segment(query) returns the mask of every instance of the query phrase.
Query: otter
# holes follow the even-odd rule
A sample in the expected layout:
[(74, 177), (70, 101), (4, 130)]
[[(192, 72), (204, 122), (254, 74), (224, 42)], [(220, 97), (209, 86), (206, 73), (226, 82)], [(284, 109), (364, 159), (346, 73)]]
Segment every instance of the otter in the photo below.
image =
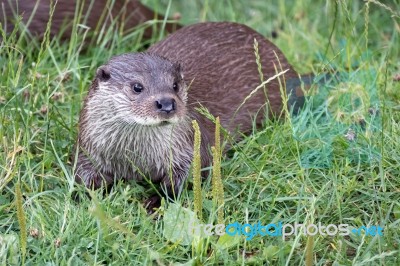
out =
[[(199, 113), (197, 107), (205, 106), (212, 115), (220, 117), (221, 124), (228, 132), (249, 132), (252, 128), (252, 117), (259, 126), (265, 118), (267, 106), (267, 93), (270, 106), (269, 114), (279, 114), (282, 110), (282, 99), (278, 77), (267, 84), (267, 92), (261, 88), (245, 100), (255, 88), (261, 84), (261, 80), (254, 50), (254, 42), (257, 40), (264, 81), (282, 71), (286, 71), (279, 82), (299, 76), (280, 50), (260, 34), (247, 26), (230, 22), (205, 22), (184, 27), (152, 46), (144, 53), (132, 53), (115, 56), (97, 69), (96, 74), (83, 105), (79, 121), (78, 154), (76, 173), (76, 181), (90, 188), (98, 188), (119, 179), (129, 179), (142, 180), (147, 178), (164, 186), (164, 192), (170, 196), (179, 194), (183, 183), (188, 176), (193, 154), (193, 132), (191, 121), (198, 120), (202, 138), (201, 151), (203, 168), (210, 165), (209, 145), (213, 145), (214, 123)], [(156, 195), (149, 199), (148, 204), (150, 208), (157, 206), (161, 199)]]
[[(163, 16), (157, 14), (147, 7), (141, 4), (139, 0), (130, 0), (116, 1), (106, 0), (84, 1), (73, 0), (69, 1), (59, 0), (55, 5), (54, 13), (52, 17), (52, 23), (50, 29), (50, 36), (56, 36), (60, 34), (62, 39), (69, 39), (71, 36), (72, 25), (76, 12), (82, 8), (82, 14), (81, 23), (89, 27), (93, 33), (98, 25), (105, 25), (108, 27), (115, 22), (118, 29), (122, 29), (126, 32), (135, 27), (149, 20), (164, 20)], [(11, 32), (14, 28), (14, 24), (18, 16), (22, 16), (22, 21), (27, 27), (31, 34), (40, 38), (44, 36), (50, 16), (51, 0), (18, 0), (16, 1), (3, 1), (0, 5), (0, 21), (7, 32)], [(145, 27), (143, 35), (144, 39), (150, 39), (153, 35), (153, 26)], [(172, 32), (180, 27), (177, 23), (166, 23), (165, 28), (167, 32)], [(156, 30), (161, 30), (161, 23), (156, 23)]]

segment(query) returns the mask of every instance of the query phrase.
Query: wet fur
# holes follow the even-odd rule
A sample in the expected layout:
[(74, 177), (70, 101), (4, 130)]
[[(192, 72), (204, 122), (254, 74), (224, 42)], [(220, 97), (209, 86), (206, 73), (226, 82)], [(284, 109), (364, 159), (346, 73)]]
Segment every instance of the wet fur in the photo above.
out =
[[(128, 54), (115, 57), (101, 68), (110, 70), (110, 79), (102, 82), (101, 77), (97, 77), (92, 84), (80, 117), (79, 148), (79, 153), (77, 171), (77, 181), (89, 187), (97, 188), (112, 183), (114, 179), (129, 179), (142, 180), (144, 175), (156, 183), (161, 182), (169, 189), (175, 188), (178, 194), (182, 181), (186, 179), (192, 159), (193, 149), (192, 127), (190, 114), (186, 110), (187, 88), (184, 83), (178, 66), (160, 57), (147, 54)], [(172, 123), (160, 125), (144, 125), (143, 122), (148, 116), (161, 123), (153, 107), (154, 103), (153, 97), (176, 94), (177, 112), (168, 120)], [(147, 90), (134, 97), (129, 86), (133, 82), (142, 82)], [(167, 87), (175, 80), (180, 80), (181, 91), (175, 93)], [(204, 149), (204, 163), (208, 157)]]

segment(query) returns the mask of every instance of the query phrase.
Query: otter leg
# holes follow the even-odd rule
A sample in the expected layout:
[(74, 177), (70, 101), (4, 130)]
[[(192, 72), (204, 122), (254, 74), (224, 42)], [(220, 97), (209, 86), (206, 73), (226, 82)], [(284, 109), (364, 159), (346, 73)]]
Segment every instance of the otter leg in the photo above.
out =
[(160, 192), (160, 194), (154, 194), (148, 198), (145, 202), (145, 207), (149, 213), (153, 213), (155, 208), (160, 208), (162, 196), (169, 200), (173, 200), (177, 198), (180, 194), (183, 183), (186, 179), (188, 175), (189, 169), (179, 168), (173, 168), (172, 171), (172, 177), (170, 174), (166, 174), (162, 179), (162, 183), (163, 188)]
[(94, 168), (93, 162), (82, 152), (84, 151), (79, 151), (78, 155), (77, 166), (75, 174), (75, 180), (77, 183), (84, 184), (87, 188), (96, 189), (103, 187), (107, 187), (112, 184), (113, 180), (112, 175), (106, 174), (99, 171)]

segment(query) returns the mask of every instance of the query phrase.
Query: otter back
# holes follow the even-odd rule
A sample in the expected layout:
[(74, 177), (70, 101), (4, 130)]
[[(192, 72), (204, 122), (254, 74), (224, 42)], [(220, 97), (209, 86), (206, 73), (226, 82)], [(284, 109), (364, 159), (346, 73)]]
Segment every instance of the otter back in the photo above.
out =
[[(279, 49), (257, 32), (244, 25), (228, 22), (208, 22), (200, 23), (185, 27), (170, 35), (166, 39), (155, 44), (149, 48), (148, 52), (162, 56), (174, 62), (181, 62), (183, 69), (184, 78), (188, 86), (190, 83), (188, 107), (192, 109), (199, 106), (198, 103), (206, 107), (215, 116), (219, 116), (224, 127), (232, 132), (238, 129), (242, 131), (249, 131), (252, 126), (251, 116), (257, 116), (257, 124), (263, 119), (266, 101), (265, 92), (261, 89), (256, 93), (235, 113), (244, 100), (255, 88), (261, 84), (261, 80), (256, 62), (254, 40), (258, 41), (258, 49), (261, 60), (262, 70), (265, 80), (283, 70), (289, 70), (284, 75), (285, 79), (298, 76)], [(282, 102), (278, 78), (266, 85), (272, 112), (280, 114)], [(212, 125), (206, 118), (198, 117), (210, 130), (214, 130)]]

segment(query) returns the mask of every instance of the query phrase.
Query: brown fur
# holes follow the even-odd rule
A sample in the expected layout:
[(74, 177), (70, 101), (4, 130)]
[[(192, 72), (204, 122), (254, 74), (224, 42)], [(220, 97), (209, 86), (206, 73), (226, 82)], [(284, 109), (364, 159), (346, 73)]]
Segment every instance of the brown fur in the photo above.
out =
[[(192, 114), (199, 103), (206, 107), (215, 116), (220, 116), (222, 126), (233, 133), (238, 129), (242, 132), (248, 132), (252, 126), (251, 116), (258, 114), (257, 119), (258, 126), (264, 117), (264, 113), (266, 101), (262, 88), (248, 100), (238, 111), (234, 117), (232, 116), (243, 101), (261, 82), (257, 67), (254, 46), (254, 38), (258, 43), (263, 75), (266, 80), (281, 71), (290, 70), (284, 74), (285, 79), (294, 78), (299, 76), (289, 63), (282, 52), (276, 46), (252, 29), (244, 25), (228, 22), (209, 22), (207, 23), (200, 23), (185, 27), (149, 48), (147, 52), (162, 56), (174, 62), (181, 62), (186, 83), (190, 84), (188, 105)], [(278, 78), (266, 85), (272, 112), (278, 116), (282, 108), (282, 101)], [(213, 133), (213, 125), (209, 120), (199, 116), (201, 123), (209, 129), (205, 134)]]
[[(164, 20), (163, 16), (155, 14), (152, 10), (140, 3), (140, 0), (116, 0), (113, 5), (111, 0), (97, 0), (93, 1), (93, 5), (90, 9), (91, 0), (83, 1), (73, 0), (69, 1), (65, 0), (58, 0), (52, 19), (50, 34), (55, 37), (62, 31), (62, 38), (67, 39), (71, 37), (71, 32), (72, 24), (78, 4), (84, 3), (83, 8), (81, 23), (91, 28), (92, 34), (98, 25), (109, 27), (112, 21), (116, 20), (118, 29), (123, 26), (123, 30), (127, 31), (147, 21), (155, 19), (160, 20)], [(15, 20), (18, 15), (22, 15), (22, 22), (27, 25), (29, 30), (34, 36), (43, 37), (49, 20), (50, 4), (51, 0), (0, 0), (0, 22), (6, 26), (6, 31), (9, 32), (13, 29)], [(167, 23), (166, 28), (167, 32), (172, 32), (180, 26), (173, 23)], [(153, 33), (153, 29), (151, 25), (144, 32), (144, 38), (150, 38)], [(161, 25), (159, 22), (156, 28), (160, 29)], [(103, 13), (107, 14), (102, 18)], [(32, 17), (31, 22), (28, 21)]]

